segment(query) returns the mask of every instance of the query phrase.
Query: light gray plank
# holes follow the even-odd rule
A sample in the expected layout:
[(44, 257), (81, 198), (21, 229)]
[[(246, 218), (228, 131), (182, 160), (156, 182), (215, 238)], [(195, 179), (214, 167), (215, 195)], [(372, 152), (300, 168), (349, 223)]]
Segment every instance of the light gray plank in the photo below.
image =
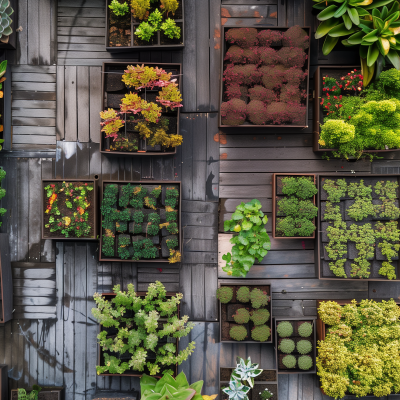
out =
[(50, 145), (54, 145), (56, 144), (56, 140), (55, 136), (42, 136), (22, 135), (14, 136), (16, 135), (13, 136), (13, 144), (37, 144), (44, 145), (48, 144)]
[(15, 71), (14, 67), (13, 70), (12, 77), (13, 83), (20, 82), (33, 82), (37, 83), (41, 82), (45, 83), (52, 83), (56, 82), (56, 74), (50, 73), (36, 73), (30, 72), (32, 73), (24, 72), (15, 72)]
[(73, 66), (70, 66), (65, 68), (65, 141), (77, 141), (77, 67)]
[(55, 118), (35, 118), (27, 117), (29, 118), (21, 117), (13, 117), (12, 119), (12, 123), (15, 127), (15, 125), (28, 126), (40, 126), (55, 127)]
[(12, 111), (12, 117), (26, 117), (47, 118), (55, 118), (56, 116), (56, 110), (54, 109), (48, 109), (44, 108), (36, 109), (30, 109), (22, 108), (18, 107), (20, 108), (13, 108)]
[(100, 142), (100, 113), (102, 105), (101, 98), (101, 67), (90, 67), (90, 112), (89, 118), (90, 124), (89, 128), (90, 130), (90, 138), (92, 142), (96, 143)]
[(56, 101), (33, 100), (32, 100), (13, 100), (12, 103), (12, 109), (16, 109), (20, 108), (27, 109), (56, 109)]
[(63, 140), (65, 137), (64, 123), (65, 107), (65, 88), (64, 84), (65, 80), (65, 66), (57, 66), (57, 113), (56, 124), (57, 140)]
[(54, 138), (56, 134), (56, 130), (55, 127), (30, 126), (14, 126), (13, 129), (13, 142), (14, 144), (14, 139), (16, 136), (27, 135), (31, 135), (50, 136), (54, 136)]
[(78, 138), (79, 142), (89, 142), (89, 81), (89, 66), (77, 66), (77, 109), (78, 113), (77, 117), (78, 121)]

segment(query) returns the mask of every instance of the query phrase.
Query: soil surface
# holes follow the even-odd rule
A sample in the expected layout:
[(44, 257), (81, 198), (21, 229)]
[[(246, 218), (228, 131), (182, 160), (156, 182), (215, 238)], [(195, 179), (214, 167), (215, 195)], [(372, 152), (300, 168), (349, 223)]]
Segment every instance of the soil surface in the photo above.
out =
[[(263, 370), (263, 372), (255, 378), (255, 381), (276, 381), (277, 377), (276, 370)], [(230, 379), (231, 373), (233, 372), (234, 368), (220, 368), (220, 380), (223, 381), (229, 381)]]

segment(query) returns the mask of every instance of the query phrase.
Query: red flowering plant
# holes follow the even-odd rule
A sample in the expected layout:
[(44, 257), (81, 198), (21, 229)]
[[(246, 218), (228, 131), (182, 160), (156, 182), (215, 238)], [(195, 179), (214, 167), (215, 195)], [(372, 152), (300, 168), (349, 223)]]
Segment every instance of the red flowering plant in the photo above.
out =
[[(93, 185), (86, 183), (76, 182), (75, 183), (62, 181), (61, 187), (59, 183), (50, 184), (45, 187), (46, 195), (48, 199), (45, 213), (49, 215), (48, 223), (44, 226), (51, 232), (55, 232), (60, 231), (63, 236), (67, 237), (89, 237), (91, 228), (89, 221), (89, 208), (91, 204), (88, 200), (88, 193), (94, 190)], [(58, 203), (62, 197), (62, 203)]]

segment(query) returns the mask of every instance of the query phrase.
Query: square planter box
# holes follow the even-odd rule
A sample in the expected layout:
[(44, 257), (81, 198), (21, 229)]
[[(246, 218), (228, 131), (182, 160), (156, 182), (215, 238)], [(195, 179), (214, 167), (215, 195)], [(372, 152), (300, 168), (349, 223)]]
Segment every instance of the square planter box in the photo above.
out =
[[(306, 31), (308, 36), (309, 46), (305, 51), (307, 58), (303, 67), (303, 71), (307, 72), (307, 76), (300, 85), (300, 89), (305, 91), (307, 97), (300, 102), (305, 106), (305, 113), (303, 122), (299, 123), (275, 124), (256, 125), (251, 123), (247, 118), (244, 123), (240, 125), (225, 125), (222, 123), (221, 110), (221, 106), (223, 102), (228, 100), (225, 95), (225, 89), (226, 89), (223, 78), (223, 74), (226, 68), (226, 65), (231, 62), (223, 61), (228, 49), (231, 44), (226, 41), (225, 36), (226, 32), (233, 27), (223, 27), (221, 34), (221, 62), (220, 95), (220, 103), (218, 120), (219, 122), (219, 127), (224, 128), (241, 128), (245, 129), (260, 128), (308, 128), (308, 105), (309, 81), (310, 59), (310, 39), (311, 31), (310, 27), (300, 27)], [(288, 27), (280, 27), (262, 26), (256, 25), (258, 26), (240, 26), (240, 28), (257, 28), (258, 32), (265, 30), (270, 30), (284, 32), (288, 31)], [(281, 46), (270, 46), (276, 49), (283, 47)], [(240, 65), (246, 65), (245, 63)]]
[(0, 42), (0, 49), (16, 50), (17, 46), (17, 34), (16, 29), (18, 29), (18, 0), (10, 0), (10, 5), (13, 9), (14, 11), (11, 15), (10, 17), (12, 21), (11, 25), (12, 31), (12, 32), (9, 36), (9, 42), (5, 43)]
[[(272, 235), (274, 239), (315, 239), (315, 230), (312, 236), (306, 237), (301, 237), (297, 236), (293, 237), (279, 236), (276, 233), (276, 229), (277, 221), (276, 223), (277, 215), (277, 204), (280, 196), (284, 197), (285, 195), (281, 193), (281, 188), (280, 179), (286, 177), (299, 177), (301, 176), (312, 177), (315, 185), (318, 189), (318, 185), (315, 174), (286, 173), (274, 173), (272, 177), (273, 178), (272, 182), (273, 196), (272, 195), (273, 201), (273, 226)], [(314, 195), (312, 199), (314, 205), (316, 205), (316, 195)], [(314, 218), (313, 223), (315, 226), (316, 218)]]
[[(272, 343), (273, 330), (272, 323), (272, 298), (271, 283), (266, 280), (232, 279), (218, 279), (218, 287), (226, 286), (233, 287), (234, 293), (232, 301), (226, 304), (219, 303), (220, 327), (220, 343)], [(250, 290), (257, 288), (267, 292), (267, 295), (270, 296), (270, 300), (268, 304), (265, 308), (270, 312), (270, 319), (265, 324), (270, 328), (271, 332), (269, 339), (267, 341), (263, 342), (256, 341), (251, 339), (251, 329), (255, 325), (250, 321), (244, 325), (248, 332), (248, 340), (238, 341), (234, 340), (229, 337), (229, 331), (232, 325), (237, 325), (232, 318), (230, 322), (228, 314), (228, 309), (234, 309), (230, 312), (235, 312), (237, 308), (251, 308), (251, 303), (241, 303), (236, 300), (236, 290), (242, 286), (246, 286), (250, 288)]]
[[(122, 374), (118, 374), (106, 373), (99, 374), (99, 376), (117, 376), (124, 377), (122, 376), (137, 377), (141, 377), (144, 373), (149, 374), (146, 368), (144, 372), (134, 371), (135, 370), (126, 371)], [(98, 345), (98, 365), (104, 365), (104, 352), (100, 345)], [(115, 297), (115, 293), (102, 293), (106, 300), (110, 300)], [(173, 338), (173, 342), (176, 346), (176, 355), (179, 351), (179, 338)], [(174, 369), (174, 367), (170, 365), (167, 369), (169, 368), (174, 370), (174, 377), (177, 377), (178, 364), (176, 364)], [(171, 297), (176, 295), (177, 293), (167, 292), (167, 297)], [(147, 292), (136, 292), (138, 296), (145, 296)], [(180, 316), (180, 304), (178, 304), (178, 309), (177, 313), (179, 319)], [(99, 333), (104, 330), (104, 329), (99, 323)], [(162, 375), (154, 377), (162, 378)]]
[[(391, 263), (395, 265), (396, 273), (396, 279), (390, 280), (386, 277), (378, 274), (382, 263), (385, 259), (381, 255), (376, 242), (374, 253), (374, 258), (370, 260), (370, 269), (371, 273), (369, 278), (350, 278), (350, 272), (351, 268), (350, 263), (357, 255), (354, 242), (347, 241), (347, 261), (344, 267), (348, 278), (336, 277), (329, 267), (329, 259), (325, 249), (325, 245), (329, 240), (327, 236), (326, 230), (330, 223), (324, 220), (323, 211), (325, 208), (324, 203), (326, 200), (326, 192), (323, 188), (325, 179), (345, 179), (349, 182), (363, 180), (365, 181), (365, 185), (372, 185), (372, 187), (380, 180), (388, 179), (397, 181), (400, 187), (400, 175), (391, 174), (333, 174), (327, 173), (318, 176), (318, 185), (319, 189), (318, 196), (318, 206), (319, 210), (318, 217), (318, 254), (317, 258), (318, 278), (322, 280), (348, 280), (358, 281), (362, 280), (367, 281), (400, 281), (400, 264), (399, 257)], [(376, 221), (388, 222), (388, 219), (367, 218), (361, 221), (357, 222), (350, 219), (345, 212), (346, 206), (341, 206), (348, 227), (354, 223), (359, 225), (370, 223), (373, 229)], [(333, 203), (337, 205), (344, 203), (349, 204), (350, 197), (342, 198), (340, 203)], [(374, 197), (374, 190), (372, 193), (373, 202), (378, 199)], [(398, 189), (398, 199), (400, 189)]]
[[(248, 396), (249, 400), (260, 400), (259, 392), (262, 392), (266, 387), (273, 395), (269, 400), (278, 400), (278, 377), (277, 370), (273, 369), (264, 369), (261, 375), (255, 378), (254, 386), (255, 387), (248, 392)], [(228, 397), (222, 390), (223, 387), (229, 387), (229, 379), (232, 372), (235, 368), (220, 368), (220, 394), (217, 399), (224, 400), (228, 400)]]
[(9, 237), (7, 233), (0, 233), (0, 325), (5, 323), (13, 318), (13, 287), (12, 278), (11, 261), (9, 245)]
[[(278, 374), (301, 374), (316, 373), (316, 354), (317, 336), (316, 319), (307, 317), (299, 318), (291, 318), (289, 317), (285, 318), (281, 317), (279, 318), (275, 318), (275, 347), (276, 363)], [(299, 369), (300, 368), (287, 369), (283, 366), (281, 360), (286, 354), (281, 352), (278, 348), (279, 343), (281, 338), (279, 337), (276, 329), (280, 322), (287, 321), (292, 322), (293, 328), (293, 334), (287, 339), (292, 339), (296, 344), (300, 340), (310, 340), (312, 343), (312, 350), (308, 355), (313, 359), (313, 365), (311, 369), (306, 371)], [(299, 335), (297, 331), (299, 325), (304, 322), (308, 322), (312, 324), (313, 328), (312, 335), (308, 338), (304, 338)], [(291, 353), (297, 358), (302, 355), (298, 353), (296, 349)]]
[[(172, 72), (172, 75), (176, 78), (179, 90), (182, 92), (181, 83), (181, 64), (165, 63), (142, 63), (135, 61), (130, 62), (103, 62), (102, 87), (102, 111), (111, 108), (120, 111), (120, 104), (126, 93), (135, 92), (135, 88), (127, 88), (121, 80), (122, 76), (129, 65), (142, 65), (150, 67), (158, 67), (162, 68), (168, 73)], [(140, 139), (138, 132), (134, 130), (134, 123), (129, 120), (129, 116), (134, 114), (123, 114), (125, 123), (119, 132), (126, 138), (137, 141), (138, 151), (122, 151), (110, 150), (110, 146), (112, 142), (112, 138), (106, 138), (104, 132), (100, 132), (100, 152), (106, 154), (137, 156), (161, 155), (171, 155), (176, 154), (176, 148), (163, 148), (159, 145), (153, 147), (147, 146), (144, 140)], [(180, 107), (176, 107), (173, 112), (170, 108), (167, 112), (163, 106), (162, 117), (166, 117), (169, 121), (168, 134), (179, 134), (180, 130), (179, 115), (180, 117)], [(156, 88), (152, 90), (148, 89), (136, 92), (144, 99), (153, 102), (161, 88)]]
[[(98, 231), (97, 224), (98, 220), (97, 216), (98, 210), (97, 202), (98, 188), (96, 179), (46, 179), (42, 181), (41, 191), (42, 205), (42, 239), (67, 240), (79, 241), (86, 240), (97, 240)], [(58, 232), (50, 233), (49, 229), (45, 228), (45, 226), (48, 222), (50, 215), (45, 213), (48, 199), (44, 189), (47, 185), (57, 183), (61, 185), (63, 182), (70, 183), (87, 183), (93, 186), (93, 190), (88, 193), (88, 200), (91, 204), (88, 208), (90, 226), (92, 227), (90, 236), (86, 237), (78, 237), (74, 236), (68, 237), (63, 236)], [(69, 211), (65, 205), (61, 206), (60, 200), (58, 206), (60, 211), (64, 208)]]
[[(39, 393), (38, 396), (38, 400), (64, 400), (64, 388), (56, 387), (43, 387)], [(18, 389), (14, 389), (12, 390), (11, 391), (11, 400), (18, 400)], [(28, 389), (27, 391), (28, 395), (32, 389)]]
[[(354, 69), (354, 68), (361, 72), (361, 66), (318, 66), (314, 74), (314, 98), (313, 113), (314, 117), (313, 122), (313, 152), (328, 152), (337, 151), (337, 149), (330, 149), (321, 147), (318, 142), (320, 138), (321, 125), (324, 119), (323, 110), (320, 104), (323, 92), (323, 76), (330, 76), (339, 79), (346, 73)], [(400, 151), (400, 149), (389, 149), (387, 150), (364, 150), (365, 153), (379, 153), (396, 151)]]
[(6, 365), (0, 365), (0, 399), (4, 400), (8, 399), (8, 366)]
[[(181, 29), (181, 35), (180, 39), (171, 39), (164, 35), (161, 31), (155, 32), (151, 40), (147, 42), (140, 39), (134, 34), (136, 28), (140, 25), (141, 21), (134, 18), (131, 9), (124, 17), (120, 17), (117, 22), (113, 20), (112, 12), (108, 6), (110, 5), (112, 0), (106, 0), (106, 23), (105, 42), (106, 50), (112, 52), (125, 52), (134, 50), (149, 49), (159, 50), (166, 49), (179, 49), (184, 47), (184, 0), (178, 0), (179, 6), (175, 13), (175, 16), (170, 13), (168, 17), (163, 14), (163, 22), (166, 18), (172, 18)], [(160, 0), (156, 4), (151, 7), (150, 13), (160, 6)], [(119, 30), (120, 38), (115, 37)], [(120, 39), (124, 36), (124, 40)]]
[[(160, 197), (162, 198), (166, 187), (175, 186), (179, 191), (179, 199), (176, 207), (178, 212), (177, 217), (177, 224), (179, 232), (174, 236), (177, 236), (179, 245), (177, 249), (181, 254), (183, 260), (182, 247), (182, 238), (181, 215), (181, 182), (175, 181), (121, 181), (103, 180), (100, 193), (100, 207), (101, 207), (105, 185), (113, 184), (119, 186), (119, 192), (122, 185), (128, 185), (126, 184), (148, 186), (152, 188), (161, 185), (163, 191)], [(111, 262), (115, 261), (120, 262), (126, 262), (155, 263), (157, 262), (168, 263), (169, 254), (166, 258), (162, 256), (162, 250), (164, 239), (170, 235), (165, 228), (162, 228), (157, 235), (149, 237), (152, 238), (153, 242), (159, 249), (159, 258), (141, 259), (138, 261), (133, 261), (132, 258), (126, 259), (122, 259), (118, 257), (117, 247), (118, 245), (118, 234), (123, 234), (122, 232), (119, 233), (115, 232), (115, 240), (114, 247), (115, 245), (114, 257), (110, 257), (104, 256), (102, 252), (103, 244), (103, 236), (104, 230), (102, 227), (103, 217), (101, 213), (100, 222), (101, 231), (100, 240), (100, 256), (99, 261), (106, 261)], [(146, 233), (133, 234), (129, 230), (124, 234), (132, 239), (143, 235)], [(117, 199), (117, 204), (116, 206), (118, 210), (123, 210), (123, 208), (119, 207)], [(144, 212), (152, 210), (143, 208)], [(129, 210), (134, 208), (130, 207), (126, 208)], [(165, 222), (161, 217), (161, 223)], [(129, 220), (127, 223), (129, 229)], [(161, 208), (161, 212), (165, 209)]]

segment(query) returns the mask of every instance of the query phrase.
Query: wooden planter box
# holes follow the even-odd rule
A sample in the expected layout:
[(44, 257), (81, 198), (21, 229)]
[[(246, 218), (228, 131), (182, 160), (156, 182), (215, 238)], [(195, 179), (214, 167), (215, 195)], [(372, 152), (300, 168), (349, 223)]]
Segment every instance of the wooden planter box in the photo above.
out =
[[(64, 388), (56, 387), (45, 387), (43, 388), (42, 388), (38, 395), (38, 400), (64, 400)], [(14, 389), (12, 390), (11, 391), (11, 400), (18, 400), (18, 389)], [(26, 391), (29, 395), (30, 389)]]
[[(270, 281), (264, 280), (234, 279), (235, 280), (227, 279), (218, 279), (218, 288), (225, 286), (233, 287), (234, 293), (233, 299), (225, 305), (219, 302), (220, 328), (220, 343), (273, 343), (272, 308), (272, 294)], [(230, 325), (237, 325), (232, 318), (232, 321), (227, 320), (228, 312), (228, 306), (232, 304), (234, 309), (232, 312), (236, 311), (235, 304), (241, 305), (236, 308), (251, 308), (249, 303), (242, 303), (235, 301), (236, 297), (236, 289), (242, 286), (247, 286), (251, 289), (258, 288), (264, 290), (270, 296), (270, 300), (268, 304), (265, 308), (269, 311), (270, 317), (265, 325), (269, 326), (271, 333), (269, 340), (262, 342), (256, 341), (251, 339), (251, 329), (254, 325), (250, 320), (248, 324), (244, 324), (248, 331), (248, 340), (238, 341), (229, 338), (229, 333)]]
[[(225, 33), (233, 27), (223, 27), (221, 34), (221, 67), (220, 90), (220, 103), (218, 119), (219, 127), (224, 128), (243, 128), (247, 129), (258, 128), (308, 128), (308, 104), (309, 82), (310, 60), (310, 45), (305, 51), (307, 55), (303, 71), (307, 72), (307, 76), (300, 86), (300, 89), (304, 89), (307, 95), (306, 99), (301, 103), (306, 107), (304, 121), (305, 122), (297, 124), (276, 124), (256, 125), (247, 120), (242, 125), (225, 125), (222, 123), (221, 110), (221, 106), (224, 101), (227, 100), (224, 94), (225, 90), (225, 85), (223, 79), (223, 75), (227, 64), (231, 63), (224, 60), (228, 47), (232, 45), (225, 40)], [(263, 30), (276, 30), (284, 32), (288, 30), (288, 27), (281, 27), (261, 26), (258, 25), (254, 26), (237, 26), (241, 28), (256, 28), (259, 32)], [(310, 43), (311, 27), (301, 27), (308, 33), (309, 41)], [(273, 46), (276, 47), (283, 47), (281, 46)]]
[(9, 245), (9, 237), (7, 233), (0, 233), (0, 325), (5, 323), (13, 318), (13, 285), (12, 280), (11, 259)]
[[(249, 400), (260, 400), (259, 393), (266, 388), (274, 394), (269, 400), (278, 400), (278, 377), (277, 370), (273, 369), (264, 369), (261, 375), (256, 377), (254, 383), (254, 388), (248, 392), (248, 396)], [(220, 368), (220, 373), (219, 377), (220, 381), (220, 394), (217, 399), (224, 400), (228, 400), (228, 397), (222, 390), (223, 387), (229, 387), (229, 379), (232, 372), (235, 368), (234, 367), (230, 368)]]
[(11, 15), (10, 17), (12, 21), (11, 25), (12, 31), (13, 32), (9, 35), (9, 39), (8, 43), (4, 43), (0, 42), (0, 49), (4, 49), (15, 50), (17, 47), (17, 34), (16, 30), (18, 27), (18, 0), (10, 0), (10, 4), (14, 11)]
[[(178, 235), (177, 233), (179, 245), (177, 249), (182, 255), (182, 237), (181, 214), (181, 200), (182, 196), (181, 187), (181, 182), (175, 181), (121, 181), (103, 180), (100, 193), (100, 199), (101, 197), (100, 206), (101, 206), (103, 198), (104, 186), (110, 184), (125, 185), (130, 183), (134, 185), (141, 185), (145, 186), (148, 185), (155, 186), (160, 185), (163, 187), (173, 186), (177, 187), (179, 191), (178, 210), (178, 219), (177, 223), (179, 231)], [(100, 226), (101, 226), (100, 245), (100, 256), (99, 260), (102, 261), (115, 262), (113, 261), (122, 262), (136, 262), (129, 259), (124, 260), (118, 257), (118, 251), (117, 253), (118, 243), (117, 238), (115, 238), (115, 257), (109, 257), (103, 256), (102, 250), (103, 242), (103, 230), (102, 225), (103, 217), (101, 213)], [(154, 262), (168, 263), (168, 257), (166, 258), (161, 257), (154, 259), (141, 259), (137, 262), (143, 263), (156, 263)], [(162, 229), (159, 233), (160, 243), (160, 247), (162, 242)], [(117, 201), (117, 208), (119, 208)], [(131, 236), (135, 235), (130, 234)]]
[[(121, 376), (138, 377), (142, 377), (143, 373), (147, 373), (148, 375), (148, 371), (142, 372), (131, 370), (130, 371), (126, 371), (122, 374), (118, 374), (106, 373), (99, 374), (99, 376)], [(104, 365), (104, 352), (99, 343), (98, 347), (99, 349), (98, 356), (98, 365)], [(115, 295), (115, 293), (101, 293), (107, 300), (111, 300)], [(179, 351), (179, 338), (173, 338), (176, 345), (176, 356)], [(176, 364), (174, 369), (172, 366), (167, 367), (174, 370), (174, 377), (177, 377), (178, 364)], [(167, 297), (171, 297), (176, 295), (177, 293), (167, 292)], [(136, 292), (138, 296), (145, 296), (147, 292)], [(178, 309), (177, 313), (179, 319), (180, 316), (180, 304), (178, 304)], [(104, 328), (99, 323), (99, 334)], [(154, 377), (161, 378), (162, 375)]]
[[(123, 46), (112, 46), (110, 42), (110, 17), (111, 11), (108, 6), (110, 5), (112, 0), (106, 0), (106, 23), (105, 42), (106, 50), (112, 52), (125, 52), (134, 50), (149, 49), (159, 50), (166, 49), (179, 49), (184, 47), (184, 0), (178, 0), (179, 6), (174, 16), (170, 13), (168, 17), (174, 20), (181, 29), (181, 35), (180, 39), (171, 39), (167, 37), (160, 31), (156, 32), (149, 42), (143, 41), (134, 34), (136, 28), (140, 25), (141, 21), (134, 18), (132, 13), (130, 10), (124, 17), (125, 30), (126, 36), (130, 38), (130, 43)], [(157, 7), (152, 6), (150, 13)], [(159, 1), (156, 6), (159, 7)]]
[[(128, 65), (142, 65), (150, 67), (159, 67), (164, 69), (167, 73), (172, 72), (176, 77), (179, 89), (182, 91), (181, 84), (181, 64), (163, 63), (140, 63), (136, 61), (130, 62), (103, 62), (102, 87), (102, 110), (113, 108), (120, 112), (119, 104), (126, 93), (135, 92), (135, 88), (127, 88), (124, 83), (121, 83), (120, 90), (110, 90), (108, 81), (109, 77), (118, 74), (122, 77)], [(123, 118), (126, 122), (120, 132), (124, 133), (124, 137), (128, 137), (128, 134), (137, 137), (139, 149), (140, 152), (136, 151), (135, 152), (110, 150), (110, 145), (112, 142), (112, 138), (106, 138), (104, 132), (100, 132), (100, 152), (106, 154), (140, 156), (158, 155), (159, 156), (176, 154), (176, 148), (163, 148), (159, 145), (153, 147), (147, 146), (144, 141), (140, 138), (137, 131), (127, 129), (127, 123), (134, 125), (129, 119), (130, 114), (125, 114), (127, 118)], [(179, 134), (180, 130), (179, 115), (180, 117), (180, 107), (176, 107), (174, 111), (162, 112), (162, 116), (170, 118), (172, 122), (176, 121), (176, 126), (170, 133)], [(144, 99), (149, 99), (155, 102), (155, 96), (161, 88), (157, 88), (153, 90), (146, 90), (143, 92), (136, 92), (142, 95)]]
[[(319, 184), (318, 201), (318, 206), (319, 210), (318, 217), (318, 256), (317, 258), (318, 278), (322, 280), (348, 280), (358, 281), (362, 280), (367, 281), (400, 281), (400, 260), (393, 260), (392, 263), (397, 263), (396, 274), (396, 279), (390, 280), (378, 273), (380, 266), (378, 262), (387, 261), (386, 259), (381, 260), (377, 260), (376, 255), (376, 249), (374, 259), (369, 261), (372, 263), (370, 269), (371, 273), (369, 278), (344, 278), (335, 276), (330, 270), (328, 265), (329, 261), (324, 265), (324, 247), (323, 243), (329, 243), (323, 240), (323, 236), (329, 223), (323, 221), (322, 203), (325, 199), (325, 192), (323, 188), (323, 182), (325, 178), (330, 179), (339, 179), (343, 178), (352, 179), (350, 178), (367, 179), (372, 180), (372, 186), (374, 186), (376, 181), (387, 178), (397, 180), (400, 187), (400, 176), (393, 174), (376, 174), (372, 175), (364, 174), (332, 174), (326, 173), (318, 177)], [(371, 220), (369, 218), (358, 222), (369, 223), (381, 221), (377, 219)], [(350, 265), (346, 265), (345, 268), (348, 276), (350, 276)], [(356, 223), (355, 221), (351, 220), (346, 221)], [(370, 184), (367, 180), (366, 185)], [(350, 199), (348, 196), (344, 199)], [(380, 220), (388, 222), (389, 221), (388, 220)], [(343, 213), (345, 213), (345, 205)], [(346, 264), (350, 264), (348, 260)], [(374, 260), (376, 264), (374, 267)], [(400, 201), (400, 195), (398, 199)]]
[(0, 365), (0, 398), (1, 400), (5, 399), (4, 400), (8, 399), (8, 366), (6, 365)]
[[(296, 176), (294, 177), (303, 176), (308, 176), (312, 177), (317, 188), (319, 187), (316, 181), (316, 174), (288, 173), (274, 173), (272, 182), (273, 196), (272, 195), (273, 201), (273, 226), (272, 235), (274, 239), (315, 239), (315, 230), (312, 236), (306, 237), (301, 237), (297, 236), (293, 237), (281, 236), (276, 235), (276, 224), (277, 226), (276, 219), (278, 218), (277, 213), (277, 204), (280, 196), (284, 197), (285, 195), (279, 193), (280, 191), (278, 185), (278, 177)], [(316, 205), (316, 195), (314, 195), (312, 200), (314, 205)], [(316, 220), (314, 217), (313, 222), (315, 226)]]
[[(73, 241), (92, 240), (97, 240), (98, 230), (97, 224), (98, 220), (97, 216), (98, 210), (97, 202), (98, 188), (96, 179), (46, 179), (42, 181), (42, 188), (41, 192), (42, 200), (42, 214), (41, 218), (42, 222), (42, 239), (67, 240)], [(57, 183), (62, 184), (62, 182), (71, 183), (77, 182), (87, 183), (93, 185), (92, 197), (91, 204), (88, 209), (89, 215), (92, 222), (92, 229), (90, 237), (77, 237), (73, 236), (66, 238), (65, 236), (61, 236), (58, 232), (51, 236), (45, 233), (45, 225), (48, 220), (47, 214), (45, 212), (47, 204), (47, 199), (44, 188), (49, 184), (53, 183)], [(59, 209), (61, 208), (59, 203)]]
[[(316, 373), (316, 352), (317, 338), (316, 319), (307, 317), (301, 318), (291, 318), (289, 317), (285, 318), (275, 318), (275, 347), (276, 365), (278, 374), (301, 374)], [(300, 340), (312, 340), (312, 352), (308, 355), (312, 357), (313, 363), (312, 368), (306, 371), (302, 370), (298, 368), (288, 369), (280, 367), (282, 364), (281, 359), (285, 354), (279, 351), (278, 346), (281, 338), (279, 337), (276, 329), (278, 324), (283, 321), (287, 321), (291, 322), (294, 326), (294, 330), (293, 335), (287, 338), (294, 340), (296, 344)], [(300, 322), (310, 322), (313, 326), (313, 332), (310, 338), (304, 338), (297, 334), (297, 327)], [(298, 359), (301, 355), (295, 349), (292, 354)]]
[[(323, 92), (323, 76), (331, 76), (339, 79), (345, 73), (354, 69), (354, 68), (361, 72), (361, 66), (318, 66), (314, 74), (314, 96), (313, 113), (314, 117), (313, 122), (313, 152), (329, 152), (336, 151), (339, 149), (329, 149), (321, 147), (318, 142), (320, 138), (321, 124), (323, 123), (324, 117), (320, 103)], [(363, 153), (379, 153), (396, 151), (400, 151), (400, 147), (399, 149), (377, 150), (364, 150)]]

